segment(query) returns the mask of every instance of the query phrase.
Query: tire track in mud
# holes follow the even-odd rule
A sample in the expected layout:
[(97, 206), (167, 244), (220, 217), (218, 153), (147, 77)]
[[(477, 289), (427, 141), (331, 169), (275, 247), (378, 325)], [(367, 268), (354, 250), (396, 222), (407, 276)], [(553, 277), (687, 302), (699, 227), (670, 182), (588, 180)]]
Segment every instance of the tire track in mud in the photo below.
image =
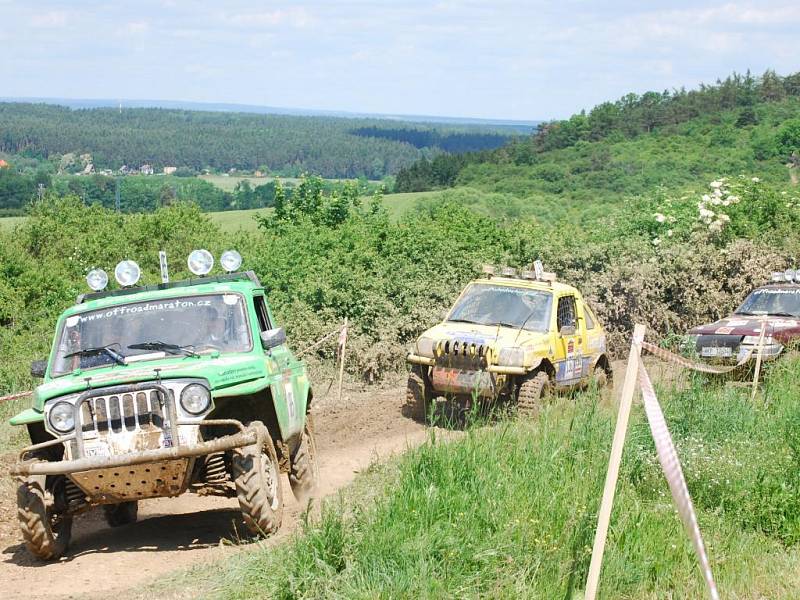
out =
[[(245, 534), (236, 499), (205, 497), (189, 494), (172, 499), (154, 499), (141, 502), (138, 523), (113, 529), (107, 527), (100, 509), (76, 517), (68, 556), (55, 563), (41, 563), (28, 555), (17, 528), (14, 487), (6, 474), (13, 457), (5, 456), (0, 466), (6, 480), (1, 487), (0, 514), (3, 522), (0, 531), (0, 595), (4, 598), (44, 598), (49, 599), (107, 597), (112, 594), (128, 596), (140, 585), (149, 585), (174, 571), (221, 558), (248, 547), (228, 544), (223, 540), (237, 540)], [(343, 406), (336, 406), (330, 402), (315, 408), (317, 439), (321, 475), (320, 490), (322, 496), (329, 496), (351, 482), (358, 472), (375, 462), (426, 440), (426, 428), (403, 415), (404, 393), (400, 386), (351, 394)], [(285, 513), (281, 530), (265, 543), (276, 544), (287, 538), (297, 527), (302, 509), (291, 494), (288, 479), (284, 476)]]

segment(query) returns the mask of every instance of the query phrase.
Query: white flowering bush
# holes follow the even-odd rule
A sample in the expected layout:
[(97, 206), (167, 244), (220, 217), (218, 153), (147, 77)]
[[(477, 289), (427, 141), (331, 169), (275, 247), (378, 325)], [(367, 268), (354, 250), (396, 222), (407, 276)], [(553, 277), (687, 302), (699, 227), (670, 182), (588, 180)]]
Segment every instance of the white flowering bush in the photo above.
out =
[(656, 193), (653, 203), (654, 209), (645, 219), (644, 224), (639, 217), (640, 228), (648, 232), (652, 246), (659, 246), (669, 238), (685, 241), (692, 237), (706, 238), (721, 246), (737, 238), (756, 238), (767, 232), (776, 232), (787, 227), (794, 227), (800, 223), (800, 200), (797, 193), (784, 190), (779, 192), (773, 187), (761, 182), (760, 178), (740, 176), (735, 178), (722, 177), (709, 183), (708, 189), (697, 195), (689, 194), (676, 198), (668, 197), (661, 193)]

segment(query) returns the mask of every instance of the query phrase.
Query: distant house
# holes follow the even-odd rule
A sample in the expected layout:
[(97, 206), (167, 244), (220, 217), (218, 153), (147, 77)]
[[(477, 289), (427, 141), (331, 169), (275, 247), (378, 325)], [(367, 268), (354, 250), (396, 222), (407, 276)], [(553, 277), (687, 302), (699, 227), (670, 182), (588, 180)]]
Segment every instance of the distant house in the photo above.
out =
[(254, 173), (254, 176), (257, 177), (263, 177), (263, 175), (262, 171), (258, 170), (257, 169)]
[(145, 164), (140, 167), (140, 173), (143, 175), (152, 175), (154, 174), (154, 170), (152, 166), (153, 165)]
[(87, 175), (93, 173), (94, 169), (94, 167), (92, 163), (88, 163), (85, 167), (82, 172), (82, 174)]
[(2, 159), (0, 159), (0, 168), (8, 168), (10, 167), (9, 163)]
[(119, 173), (123, 175), (127, 174), (131, 171), (130, 170), (127, 166), (128, 165), (122, 165), (119, 170)]
[(171, 175), (175, 173), (177, 169), (177, 167), (172, 166), (168, 166), (163, 168), (163, 174), (167, 175)]

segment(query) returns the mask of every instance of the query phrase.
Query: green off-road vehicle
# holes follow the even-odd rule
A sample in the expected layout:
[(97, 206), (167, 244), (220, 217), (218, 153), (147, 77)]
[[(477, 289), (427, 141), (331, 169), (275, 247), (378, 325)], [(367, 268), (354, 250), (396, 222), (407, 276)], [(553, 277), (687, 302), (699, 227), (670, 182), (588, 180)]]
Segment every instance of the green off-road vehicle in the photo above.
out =
[(177, 496), (187, 491), (237, 497), (246, 524), (254, 534), (268, 535), (280, 528), (283, 509), (282, 472), (288, 472), (292, 491), (303, 502), (314, 494), (318, 477), (313, 432), (309, 411), (312, 395), (306, 368), (287, 348), (285, 330), (276, 325), (262, 286), (253, 272), (238, 272), (242, 258), (234, 251), (225, 252), (220, 261), (228, 273), (209, 277), (214, 258), (205, 249), (191, 253), (188, 267), (199, 278), (169, 283), (162, 252), (162, 284), (136, 287), (140, 269), (133, 261), (122, 261), (114, 272), (121, 289), (106, 291), (107, 275), (101, 270), (92, 271), (86, 279), (94, 292), (82, 296), (59, 317), (49, 360), (34, 362), (30, 372), (45, 381), (34, 390), (33, 406), (14, 417), (10, 423), (27, 427), (32, 445), (24, 449), (11, 473), (19, 477), (18, 511), (22, 533), (28, 549), (39, 559), (56, 559), (65, 552), (70, 539), (73, 516), (100, 505), (111, 527), (135, 522), (139, 499)]

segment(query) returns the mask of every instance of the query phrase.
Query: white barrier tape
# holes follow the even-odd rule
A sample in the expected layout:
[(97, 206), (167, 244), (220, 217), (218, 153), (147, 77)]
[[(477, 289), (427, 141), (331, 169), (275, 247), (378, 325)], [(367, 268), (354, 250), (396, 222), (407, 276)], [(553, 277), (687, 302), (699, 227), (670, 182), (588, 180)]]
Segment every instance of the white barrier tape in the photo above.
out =
[(714, 374), (723, 374), (728, 373), (742, 366), (752, 358), (753, 350), (748, 350), (742, 359), (739, 360), (736, 365), (721, 367), (717, 367), (693, 361), (673, 353), (648, 342), (642, 342), (642, 348), (657, 357), (695, 371)]
[(699, 560), (703, 576), (708, 587), (709, 595), (712, 600), (719, 600), (719, 596), (710, 566), (694, 509), (675, 448), (650, 378), (640, 356), (639, 361), (639, 376), (645, 410), (655, 444), (659, 460), (671, 491), (676, 506)]
[(0, 397), (0, 402), (12, 401), (20, 398), (27, 397), (32, 395), (32, 391), (25, 391), (27, 392), (22, 392), (9, 395)]
[(301, 350), (296, 353), (296, 357), (299, 357), (315, 349), (331, 338), (339, 334), (341, 339), (341, 332), (346, 329), (343, 325), (325, 335), (317, 341), (311, 345)]

